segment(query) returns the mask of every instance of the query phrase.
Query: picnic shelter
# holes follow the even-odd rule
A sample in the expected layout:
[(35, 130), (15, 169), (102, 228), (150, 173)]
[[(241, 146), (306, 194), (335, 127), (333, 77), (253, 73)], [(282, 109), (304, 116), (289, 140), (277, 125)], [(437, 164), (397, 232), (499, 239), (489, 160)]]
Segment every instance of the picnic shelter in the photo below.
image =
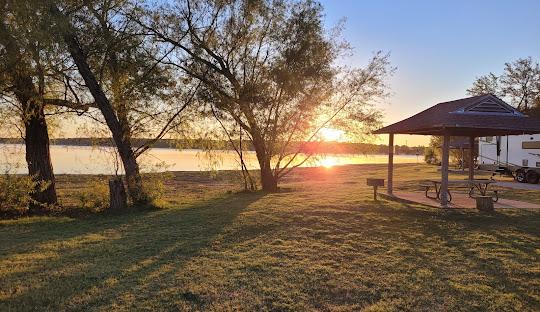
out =
[[(437, 104), (417, 114), (403, 120), (374, 131), (374, 134), (389, 134), (387, 191), (389, 196), (393, 196), (393, 179), (394, 135), (399, 134), (440, 136), (443, 138), (441, 168), (440, 195), (440, 206), (446, 208), (448, 204), (448, 190), (449, 154), (451, 137), (469, 137), (469, 146), (473, 147), (476, 137), (534, 134), (540, 133), (540, 119), (527, 116), (497, 97), (491, 94), (470, 97)], [(474, 179), (474, 166), (469, 165), (468, 179), (471, 184)], [(474, 153), (470, 152), (469, 157), (469, 164), (474, 164)]]

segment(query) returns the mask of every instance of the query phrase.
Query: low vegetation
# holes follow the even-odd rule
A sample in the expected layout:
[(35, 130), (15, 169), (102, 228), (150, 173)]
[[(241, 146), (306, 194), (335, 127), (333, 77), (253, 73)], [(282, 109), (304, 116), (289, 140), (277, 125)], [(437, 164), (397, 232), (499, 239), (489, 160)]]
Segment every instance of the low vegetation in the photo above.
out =
[[(538, 311), (540, 307), (540, 211), (501, 209), (490, 215), (471, 210), (444, 211), (423, 206), (372, 200), (372, 190), (365, 185), (365, 177), (385, 176), (385, 167), (381, 165), (361, 165), (327, 169), (323, 168), (300, 169), (286, 178), (279, 193), (241, 193), (237, 183), (230, 183), (227, 175), (212, 179), (202, 173), (175, 173), (164, 182), (163, 209), (135, 211), (119, 215), (101, 214), (82, 217), (26, 217), (15, 220), (0, 221), (0, 311), (47, 310), (197, 310), (217, 311), (238, 310), (265, 311), (331, 310), (348, 311), (449, 311), (489, 310), (494, 311)], [(397, 188), (412, 188), (420, 180), (438, 175), (435, 167), (423, 165), (397, 165)], [(92, 177), (59, 175), (58, 180), (59, 199), (67, 206), (77, 206), (74, 191)]]
[(17, 216), (25, 214), (31, 204), (35, 203), (32, 197), (34, 190), (40, 190), (47, 187), (47, 183), (43, 182), (36, 182), (29, 176), (12, 175), (8, 173), (0, 175), (0, 218)]

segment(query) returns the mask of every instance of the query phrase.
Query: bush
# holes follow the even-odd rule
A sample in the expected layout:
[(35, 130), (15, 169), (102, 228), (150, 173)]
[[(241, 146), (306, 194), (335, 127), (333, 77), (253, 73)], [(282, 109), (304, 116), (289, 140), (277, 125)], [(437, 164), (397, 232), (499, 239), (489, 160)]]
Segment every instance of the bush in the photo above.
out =
[(434, 148), (430, 147), (427, 147), (425, 150), (424, 155), (424, 159), (427, 164), (431, 164), (435, 165), (439, 163), (439, 161), (437, 158), (437, 154)]
[(109, 192), (108, 183), (106, 179), (93, 179), (87, 183), (86, 187), (84, 187), (75, 194), (75, 196), (78, 200), (81, 208), (92, 210), (93, 212), (97, 212), (102, 211), (108, 208), (109, 202)]
[[(102, 177), (104, 178), (96, 178), (87, 182), (85, 186), (75, 193), (75, 197), (78, 201), (81, 208), (88, 209), (94, 212), (99, 212), (109, 208), (109, 191), (108, 178)], [(163, 173), (157, 174), (145, 174), (143, 177), (143, 185), (149, 203), (156, 204), (165, 194), (165, 181), (170, 175)]]
[(165, 181), (173, 176), (172, 174), (164, 172), (165, 173), (158, 173), (148, 174), (144, 175), (143, 182), (144, 189), (146, 193), (149, 203), (158, 204), (160, 199), (162, 199), (165, 194)]
[(21, 215), (27, 213), (29, 204), (33, 202), (31, 195), (38, 183), (32, 180), (32, 178), (28, 176), (16, 175), (6, 173), (0, 176), (0, 214), (5, 215)]

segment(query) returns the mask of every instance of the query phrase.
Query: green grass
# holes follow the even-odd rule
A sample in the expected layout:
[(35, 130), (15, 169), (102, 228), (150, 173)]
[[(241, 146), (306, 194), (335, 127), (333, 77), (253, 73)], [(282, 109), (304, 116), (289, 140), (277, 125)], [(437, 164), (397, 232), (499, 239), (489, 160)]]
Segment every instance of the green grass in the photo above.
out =
[[(223, 180), (209, 179), (200, 174), (176, 174), (168, 180), (163, 210), (135, 211), (121, 215), (99, 214), (76, 218), (60, 217), (37, 217), (0, 221), (0, 311), (37, 310), (124, 310), (292, 311), (305, 310), (342, 311), (472, 311), (539, 311), (540, 304), (540, 210), (499, 210), (492, 214), (480, 213), (474, 210), (444, 211), (432, 208), (385, 201), (376, 203), (371, 200), (371, 189), (365, 186), (365, 177), (385, 176), (384, 166), (362, 165), (328, 169), (302, 169), (286, 180), (281, 193), (235, 193), (236, 186)], [(413, 188), (417, 180), (437, 175), (434, 167), (398, 165), (396, 175), (398, 188)], [(75, 183), (84, 184), (84, 178), (63, 176), (59, 183), (63, 200), (70, 202), (70, 191)]]

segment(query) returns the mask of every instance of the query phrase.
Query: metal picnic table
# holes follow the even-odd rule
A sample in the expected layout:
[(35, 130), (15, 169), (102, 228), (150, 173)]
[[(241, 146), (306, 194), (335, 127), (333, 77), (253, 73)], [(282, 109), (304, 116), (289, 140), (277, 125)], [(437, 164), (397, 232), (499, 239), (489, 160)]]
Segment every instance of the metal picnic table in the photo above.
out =
[[(496, 181), (492, 179), (476, 179), (472, 180), (449, 180), (448, 183), (449, 186), (453, 186), (464, 187), (468, 189), (468, 193), (469, 197), (474, 198), (475, 191), (478, 191), (480, 195), (484, 196), (488, 193), (488, 189), (491, 184), (496, 183)], [(425, 195), (427, 198), (438, 199), (440, 200), (441, 186), (441, 180), (430, 180), (427, 182), (432, 184), (425, 184)], [(493, 201), (496, 202), (498, 201), (498, 194), (497, 190), (493, 190)], [(435, 190), (436, 197), (429, 196), (429, 191), (432, 186)], [(452, 198), (451, 194), (448, 188), (448, 201), (451, 202)]]

